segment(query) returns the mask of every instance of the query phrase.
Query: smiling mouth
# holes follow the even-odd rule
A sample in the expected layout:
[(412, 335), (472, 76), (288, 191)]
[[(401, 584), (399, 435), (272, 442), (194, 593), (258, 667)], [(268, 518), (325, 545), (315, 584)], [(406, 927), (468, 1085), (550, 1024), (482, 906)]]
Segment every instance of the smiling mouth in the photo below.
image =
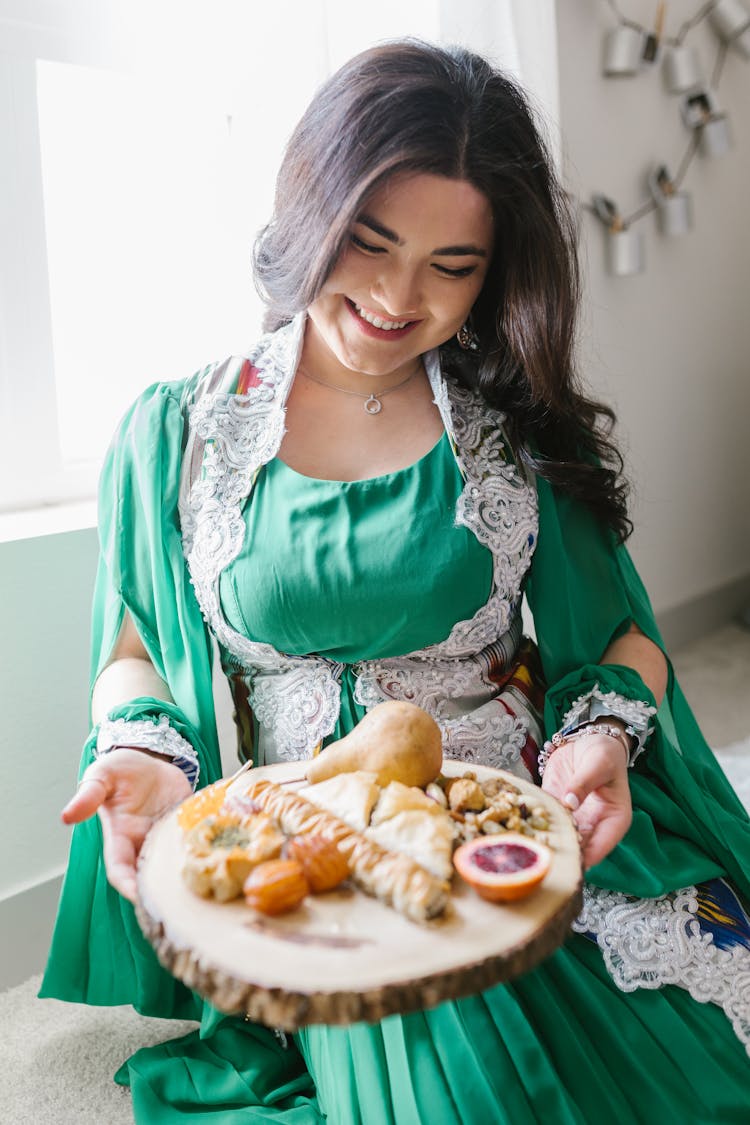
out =
[(382, 336), (399, 337), (409, 331), (420, 322), (416, 320), (389, 320), (367, 310), (346, 296), (345, 301), (347, 306), (357, 321), (365, 330)]

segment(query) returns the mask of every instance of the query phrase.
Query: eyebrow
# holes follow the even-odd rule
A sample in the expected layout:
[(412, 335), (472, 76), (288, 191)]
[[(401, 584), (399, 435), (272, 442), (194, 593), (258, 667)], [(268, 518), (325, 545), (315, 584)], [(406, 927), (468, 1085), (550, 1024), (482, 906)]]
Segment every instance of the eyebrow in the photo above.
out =
[[(356, 221), (397, 246), (404, 246), (404, 241), (395, 232), (380, 223), (367, 214), (361, 214)], [(484, 248), (471, 244), (463, 244), (438, 248), (432, 251), (433, 256), (462, 256), (473, 255), (486, 258), (488, 253)]]

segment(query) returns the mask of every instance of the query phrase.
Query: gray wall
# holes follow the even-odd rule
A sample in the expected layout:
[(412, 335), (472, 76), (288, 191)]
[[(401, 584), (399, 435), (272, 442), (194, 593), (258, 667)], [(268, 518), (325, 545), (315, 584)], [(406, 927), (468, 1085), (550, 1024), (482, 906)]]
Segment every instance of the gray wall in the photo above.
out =
[(66, 861), (69, 832), (60, 822), (59, 811), (74, 788), (78, 758), (87, 729), (90, 604), (96, 561), (96, 533), (91, 529), (0, 544), (0, 697), (2, 708), (0, 744), (3, 769), (2, 858), (0, 865), (0, 988), (18, 983), (42, 967), (49, 941), (60, 874)]
[[(686, 238), (668, 240), (657, 234), (653, 215), (640, 224), (647, 237), (647, 273), (633, 278), (611, 278), (604, 270), (603, 229), (591, 215), (582, 215), (587, 296), (581, 351), (583, 371), (596, 391), (615, 403), (634, 485), (636, 532), (631, 545), (657, 609), (669, 619), (669, 611), (726, 588), (740, 597), (750, 570), (750, 533), (748, 416), (750, 412), (750, 231), (747, 188), (750, 177), (750, 63), (732, 51), (720, 85), (721, 104), (730, 112), (735, 146), (730, 154), (713, 162), (697, 156), (684, 183), (694, 202), (695, 228)], [(565, 0), (557, 5), (564, 163), (568, 186), (582, 199), (601, 191), (630, 213), (645, 197), (645, 177), (653, 162), (665, 162), (674, 174), (689, 136), (680, 121), (677, 97), (664, 93), (659, 67), (633, 78), (604, 79), (600, 72), (603, 32), (614, 25), (610, 7), (601, 0)], [(713, 64), (716, 38), (702, 25), (689, 40), (697, 44), (707, 73)], [(648, 23), (656, 11), (652, 0), (628, 0), (627, 16)], [(696, 5), (668, 5), (671, 34)]]

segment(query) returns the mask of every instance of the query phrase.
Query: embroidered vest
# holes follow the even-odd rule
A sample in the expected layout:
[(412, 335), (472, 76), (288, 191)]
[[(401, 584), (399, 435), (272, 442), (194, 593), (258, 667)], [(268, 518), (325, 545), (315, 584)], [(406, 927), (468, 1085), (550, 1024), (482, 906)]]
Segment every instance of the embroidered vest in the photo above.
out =
[[(235, 699), (247, 700), (276, 756), (289, 760), (309, 757), (335, 726), (339, 711), (341, 664), (315, 654), (300, 656), (281, 653), (269, 644), (253, 641), (231, 627), (223, 614), (219, 594), (220, 574), (242, 549), (246, 530), (242, 512), (261, 466), (276, 456), (284, 433), (285, 404), (299, 360), (306, 318), (302, 313), (286, 327), (263, 338), (247, 356), (235, 357), (206, 369), (190, 404), (180, 492), (180, 513), (184, 552), (199, 605), (206, 621), (235, 669)], [(538, 520), (536, 490), (513, 462), (503, 430), (504, 415), (490, 408), (478, 395), (442, 374), (437, 350), (424, 355), (425, 368), (464, 483), (455, 520), (470, 529), (493, 556), (493, 587), (488, 601), (469, 620), (457, 622), (444, 640), (403, 656), (362, 661), (355, 665), (356, 701), (368, 709), (385, 699), (407, 699), (429, 711), (442, 728), (446, 755), (506, 768), (517, 761), (531, 733), (535, 743), (541, 739), (533, 706), (524, 706), (522, 692), (514, 692), (512, 708), (497, 701), (508, 681), (521, 638), (521, 586), (535, 547)], [(254, 373), (245, 394), (234, 393), (241, 373), (251, 365)]]

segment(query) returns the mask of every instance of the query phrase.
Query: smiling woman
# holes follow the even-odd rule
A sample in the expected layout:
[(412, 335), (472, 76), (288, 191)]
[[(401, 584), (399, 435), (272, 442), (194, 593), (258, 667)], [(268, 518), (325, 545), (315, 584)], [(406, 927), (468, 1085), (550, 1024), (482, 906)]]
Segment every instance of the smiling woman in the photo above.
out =
[[(84, 751), (81, 786), (62, 814), (77, 827), (43, 994), (201, 1018), (200, 1035), (138, 1052), (117, 1075), (131, 1086), (136, 1121), (242, 1120), (381, 1125), (571, 1122), (692, 1120), (741, 1120), (747, 1096), (749, 928), (740, 895), (749, 895), (748, 819), (696, 727), (670, 670), (647, 597), (623, 544), (629, 526), (617, 452), (608, 435), (613, 414), (582, 394), (572, 364), (578, 278), (569, 215), (524, 96), (506, 76), (469, 51), (406, 41), (375, 48), (351, 60), (322, 87), (292, 136), (279, 174), (273, 214), (256, 245), (257, 278), (268, 300), (268, 332), (249, 352), (210, 365), (185, 382), (156, 384), (137, 399), (116, 435), (103, 473), (102, 560), (94, 607), (94, 727)], [(589, 878), (577, 930), (544, 964), (500, 988), (371, 1025), (306, 1027), (283, 1047), (268, 1029), (206, 1007), (161, 969), (135, 922), (136, 862), (148, 828), (172, 803), (220, 773), (210, 668), (213, 639), (234, 696), (240, 757), (258, 764), (307, 759), (351, 732), (377, 704), (390, 700), (417, 704), (438, 724), (445, 757), (513, 770), (574, 810)], [(522, 636), (521, 602), (527, 596), (539, 645)]]
[[(403, 468), (425, 454), (444, 429), (421, 357), (454, 335), (468, 319), (485, 278), (493, 246), (493, 221), (490, 201), (468, 182), (435, 175), (399, 174), (373, 193), (353, 225), (350, 239), (310, 308), (299, 368), (308, 381), (296, 381), (287, 399), (287, 430), (279, 455), (291, 467), (310, 476), (342, 480), (368, 477)], [(380, 415), (385, 394), (391, 395), (379, 425), (367, 424), (367, 416)]]

